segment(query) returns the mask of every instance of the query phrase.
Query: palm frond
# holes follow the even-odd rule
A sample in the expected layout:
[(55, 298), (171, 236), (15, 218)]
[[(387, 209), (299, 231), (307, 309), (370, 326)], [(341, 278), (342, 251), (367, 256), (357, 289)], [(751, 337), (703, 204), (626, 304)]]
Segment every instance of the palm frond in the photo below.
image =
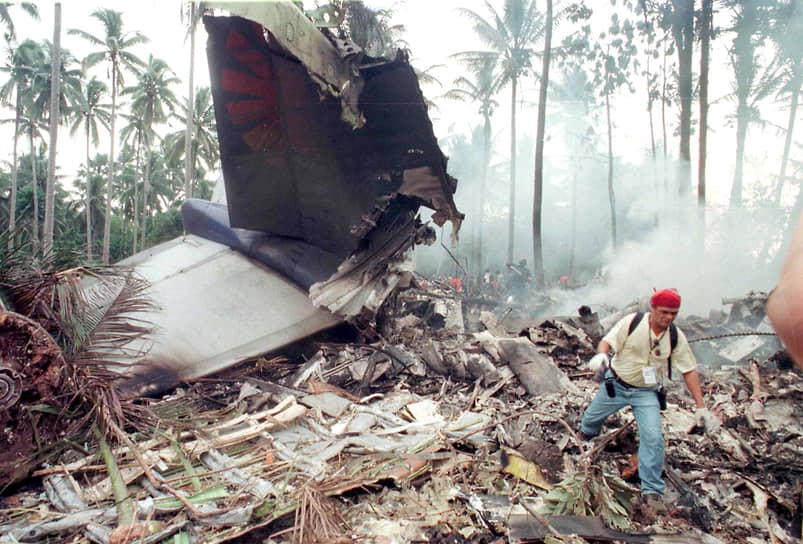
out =
[(145, 295), (149, 283), (134, 274), (131, 269), (115, 266), (113, 267), (76, 268), (57, 273), (59, 280), (56, 294), (62, 327), (70, 341), (66, 355), (76, 366), (89, 365), (107, 365), (127, 349), (133, 341), (141, 338), (151, 332), (151, 326), (135, 315), (153, 309), (153, 304)]
[(20, 6), (28, 15), (38, 21), (40, 17), (38, 6), (34, 3), (26, 2), (21, 2)]

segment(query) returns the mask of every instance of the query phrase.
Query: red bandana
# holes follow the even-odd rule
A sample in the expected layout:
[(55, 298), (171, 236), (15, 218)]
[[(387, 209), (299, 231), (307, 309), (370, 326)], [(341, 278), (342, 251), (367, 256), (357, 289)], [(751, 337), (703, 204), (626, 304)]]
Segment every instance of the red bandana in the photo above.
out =
[(678, 292), (675, 288), (669, 288), (658, 291), (654, 289), (655, 292), (651, 298), (651, 305), (669, 308), (679, 308), (681, 302), (681, 298)]

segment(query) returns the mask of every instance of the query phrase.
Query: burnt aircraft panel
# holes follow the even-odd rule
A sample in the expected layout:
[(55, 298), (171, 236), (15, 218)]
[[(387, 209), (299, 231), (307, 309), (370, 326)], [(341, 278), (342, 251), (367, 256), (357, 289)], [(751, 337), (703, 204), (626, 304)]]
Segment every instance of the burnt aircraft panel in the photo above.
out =
[(258, 231), (230, 228), (226, 206), (198, 199), (188, 199), (182, 207), (182, 221), (186, 232), (225, 245), (258, 261), (287, 278), (303, 289), (308, 290), (314, 283), (323, 281), (330, 277), (340, 263), (340, 259), (330, 252), (299, 239), (271, 235)]
[(124, 393), (137, 395), (155, 393), (173, 386), (179, 382), (210, 374), (284, 346), (341, 322), (343, 318), (313, 306), (306, 292), (273, 270), (225, 245), (193, 235), (187, 235), (145, 250), (120, 262), (149, 282), (148, 297), (157, 303), (158, 309), (137, 314), (136, 318), (153, 326), (152, 334), (133, 341), (117, 358), (120, 371), (129, 378), (119, 386)]
[[(364, 85), (358, 104), (366, 123), (359, 129), (342, 120), (341, 101), (322, 91), (302, 63), (283, 48), (268, 29), (246, 18), (205, 16), (204, 20), (209, 37), (208, 53), (225, 185), (231, 226), (300, 239), (344, 259), (372, 244), (375, 227), (386, 210), (395, 210), (395, 220), (383, 220), (386, 230), (403, 226), (402, 217), (411, 222), (420, 204), (439, 210), (435, 218), (440, 224), (451, 219), (457, 229), (462, 218), (452, 199), (456, 184), (446, 173), (446, 160), (438, 147), (414, 71), (402, 56), (393, 61), (375, 60), (359, 69)], [(421, 183), (408, 183), (412, 172), (423, 172), (426, 188), (421, 191)], [(400, 213), (399, 205), (414, 213)], [(416, 189), (405, 193), (404, 187)]]

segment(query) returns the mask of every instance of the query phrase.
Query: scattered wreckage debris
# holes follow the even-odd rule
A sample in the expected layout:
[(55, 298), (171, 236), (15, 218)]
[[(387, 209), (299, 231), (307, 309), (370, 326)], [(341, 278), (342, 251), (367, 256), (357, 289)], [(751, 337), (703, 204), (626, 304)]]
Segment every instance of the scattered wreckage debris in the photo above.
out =
[[(526, 329), (506, 330), (489, 314), (482, 318), (491, 328), (462, 330), (428, 325), (423, 317), (409, 313), (404, 295), (382, 316), (384, 341), (368, 344), (326, 342), (297, 364), (274, 358), (243, 364), (178, 388), (166, 397), (140, 401), (160, 422), (147, 432), (129, 432), (130, 441), (112, 444), (105, 458), (100, 450), (73, 447), (34, 473), (35, 480), (2, 497), (0, 541), (33, 542), (80, 535), (93, 542), (232, 541), (309, 542), (684, 542), (693, 543), (790, 541), (800, 535), (803, 431), (797, 414), (803, 406), (803, 381), (800, 374), (754, 358), (704, 372), (709, 396), (723, 424), (719, 432), (705, 436), (695, 430), (692, 403), (674, 381), (665, 415), (667, 500), (671, 512), (656, 516), (642, 510), (633, 478), (636, 435), (632, 415), (625, 411), (613, 416), (608, 433), (586, 443), (573, 431), (596, 386), (580, 364), (592, 354), (590, 336), (567, 318), (534, 319)], [(536, 380), (537, 393), (530, 393), (513, 369), (527, 358), (554, 369)], [(449, 293), (433, 286), (431, 301), (442, 301)], [(419, 310), (428, 292), (419, 288), (416, 295)], [(453, 296), (451, 308), (464, 305), (464, 299)], [(703, 320), (696, 320), (699, 332), (705, 332)], [(710, 329), (722, 334), (719, 322)]]

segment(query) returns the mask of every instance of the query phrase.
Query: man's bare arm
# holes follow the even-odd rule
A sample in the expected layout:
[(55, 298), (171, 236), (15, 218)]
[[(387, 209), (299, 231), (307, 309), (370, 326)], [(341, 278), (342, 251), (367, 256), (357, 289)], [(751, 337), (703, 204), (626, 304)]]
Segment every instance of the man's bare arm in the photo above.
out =
[(798, 367), (803, 370), (803, 215), (799, 219), (784, 261), (777, 286), (770, 294), (766, 309), (767, 314), (777, 334), (782, 341), (787, 351)]
[(697, 408), (704, 408), (704, 404), (699, 374), (697, 370), (691, 370), (691, 371), (684, 373), (683, 376), (686, 386), (694, 399)]

